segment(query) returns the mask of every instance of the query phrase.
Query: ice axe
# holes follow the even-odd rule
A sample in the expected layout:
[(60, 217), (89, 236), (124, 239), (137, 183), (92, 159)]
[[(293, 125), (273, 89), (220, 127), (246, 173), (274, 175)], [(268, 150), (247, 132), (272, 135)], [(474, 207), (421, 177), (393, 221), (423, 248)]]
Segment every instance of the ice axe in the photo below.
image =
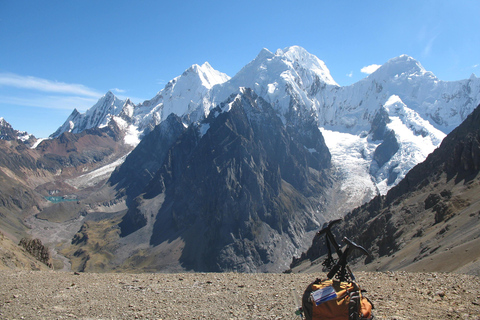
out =
[(364, 255), (370, 256), (367, 250), (361, 246), (352, 241), (345, 237), (344, 236), (343, 240), (347, 245), (347, 247), (339, 258), (338, 262), (337, 262), (326, 276), (330, 279), (337, 275), (337, 278), (341, 281), (346, 281), (348, 276), (355, 282), (355, 277), (350, 269), (347, 265), (347, 259), (351, 252), (356, 249), (361, 251)]
[[(328, 253), (327, 259), (322, 263), (326, 268), (330, 270), (327, 275), (329, 279), (334, 278), (335, 274), (340, 281), (345, 281), (349, 276), (354, 280), (354, 276), (350, 269), (347, 265), (347, 259), (353, 250), (358, 249), (363, 253), (368, 256), (369, 254), (366, 249), (345, 237), (344, 236), (343, 241), (348, 245), (343, 252), (340, 245), (337, 242), (331, 230), (332, 226), (342, 221), (342, 219), (337, 219), (324, 224), (323, 228), (318, 232), (318, 236), (319, 235), (325, 234)], [(332, 251), (330, 244), (333, 246), (338, 257), (338, 261), (333, 260)]]

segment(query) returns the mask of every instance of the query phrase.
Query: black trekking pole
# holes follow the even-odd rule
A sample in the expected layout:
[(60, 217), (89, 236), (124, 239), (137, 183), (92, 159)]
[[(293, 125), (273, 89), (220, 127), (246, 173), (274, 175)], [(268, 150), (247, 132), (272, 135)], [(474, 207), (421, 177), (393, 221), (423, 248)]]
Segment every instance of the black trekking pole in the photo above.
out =
[(361, 246), (357, 244), (345, 237), (344, 237), (343, 241), (347, 244), (346, 248), (336, 264), (330, 271), (327, 276), (330, 279), (334, 277), (338, 273), (337, 277), (341, 281), (346, 281), (347, 270), (353, 281), (355, 279), (353, 274), (350, 269), (347, 265), (347, 259), (353, 250), (358, 249), (363, 253), (368, 256), (369, 254), (367, 250)]
[(332, 268), (336, 261), (333, 258), (331, 244), (334, 248), (338, 258), (342, 255), (341, 245), (339, 246), (331, 230), (332, 226), (342, 221), (342, 219), (338, 219), (324, 224), (323, 228), (316, 234), (319, 236), (325, 233), (325, 242), (327, 247), (328, 253), (327, 257), (322, 264), (324, 268), (328, 270)]

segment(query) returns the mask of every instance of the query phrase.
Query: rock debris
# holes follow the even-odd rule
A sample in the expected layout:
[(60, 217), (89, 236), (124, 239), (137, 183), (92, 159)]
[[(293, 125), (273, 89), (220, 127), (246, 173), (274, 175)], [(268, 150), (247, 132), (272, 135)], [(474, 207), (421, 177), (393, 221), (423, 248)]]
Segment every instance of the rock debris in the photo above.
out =
[[(230, 273), (187, 273), (177, 274), (79, 273), (44, 271), (0, 271), (0, 319), (7, 319), (281, 319), (301, 319), (294, 313), (304, 289), (317, 277), (324, 278), (326, 274), (252, 274)], [(437, 273), (376, 272), (370, 273), (360, 272), (356, 274), (358, 282), (375, 305), (374, 314), (377, 319), (480, 319), (480, 278), (475, 276)]]

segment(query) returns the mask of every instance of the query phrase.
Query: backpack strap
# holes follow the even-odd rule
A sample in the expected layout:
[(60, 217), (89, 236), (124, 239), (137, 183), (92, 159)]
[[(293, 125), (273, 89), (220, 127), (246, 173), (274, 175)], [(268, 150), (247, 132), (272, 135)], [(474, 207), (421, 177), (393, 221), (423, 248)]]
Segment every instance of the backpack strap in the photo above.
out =
[(313, 290), (312, 285), (321, 283), (322, 281), (321, 279), (317, 278), (314, 282), (310, 284), (304, 292), (304, 294), (302, 297), (302, 309), (306, 320), (311, 320), (313, 315), (313, 304), (311, 300), (311, 294)]
[(352, 291), (350, 294), (349, 307), (348, 305), (349, 311), (349, 320), (360, 320), (365, 319), (372, 320), (374, 317), (372, 313), (372, 309), (374, 309), (373, 303), (366, 297), (362, 293), (367, 291), (365, 290), (361, 290), (356, 285), (356, 290)]
[(361, 295), (359, 291), (354, 291), (350, 293), (350, 296), (348, 308), (349, 320), (360, 320), (360, 312)]

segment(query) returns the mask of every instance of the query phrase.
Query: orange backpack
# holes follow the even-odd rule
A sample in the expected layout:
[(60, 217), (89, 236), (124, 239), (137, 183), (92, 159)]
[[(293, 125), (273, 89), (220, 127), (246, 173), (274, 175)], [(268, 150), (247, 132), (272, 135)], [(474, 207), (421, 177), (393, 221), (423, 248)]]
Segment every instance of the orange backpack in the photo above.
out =
[(372, 311), (373, 305), (367, 298), (363, 296), (361, 290), (355, 282), (342, 282), (335, 280), (322, 280), (318, 279), (308, 286), (304, 293), (302, 300), (302, 307), (306, 320), (315, 320), (319, 319), (326, 320), (350, 320), (373, 319)]

